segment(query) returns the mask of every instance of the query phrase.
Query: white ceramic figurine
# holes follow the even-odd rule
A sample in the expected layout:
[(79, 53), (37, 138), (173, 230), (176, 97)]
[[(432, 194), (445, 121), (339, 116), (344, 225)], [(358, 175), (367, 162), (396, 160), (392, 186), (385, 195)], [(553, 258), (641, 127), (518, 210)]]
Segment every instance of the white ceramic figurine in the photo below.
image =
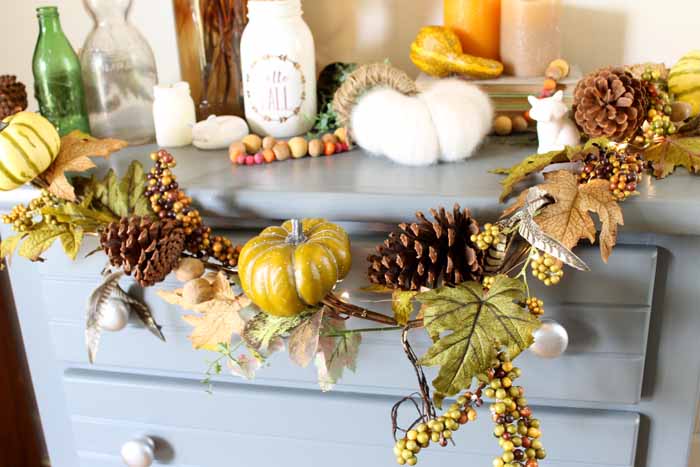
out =
[(574, 146), (579, 144), (580, 140), (580, 134), (576, 126), (568, 117), (568, 107), (563, 101), (563, 95), (562, 91), (557, 91), (554, 95), (548, 98), (539, 99), (534, 96), (529, 96), (528, 100), (531, 106), (530, 117), (537, 122), (537, 129), (539, 144), (538, 153), (540, 154), (563, 149), (567, 146)]

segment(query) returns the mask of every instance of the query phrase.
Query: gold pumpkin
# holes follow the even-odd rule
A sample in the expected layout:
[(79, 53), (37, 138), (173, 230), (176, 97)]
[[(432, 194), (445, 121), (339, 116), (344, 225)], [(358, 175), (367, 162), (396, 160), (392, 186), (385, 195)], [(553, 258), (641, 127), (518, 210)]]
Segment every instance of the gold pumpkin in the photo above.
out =
[(336, 283), (347, 275), (351, 266), (350, 242), (347, 233), (340, 227), (323, 219), (306, 219), (301, 222), (294, 220), (285, 222), (282, 226), (267, 227), (260, 235), (247, 242), (240, 254), (238, 266), (242, 289), (251, 300), (264, 311), (274, 316), (289, 317), (301, 313), (305, 308), (318, 304), (332, 290)]
[(59, 134), (51, 123), (41, 115), (31, 112), (20, 112), (4, 119), (0, 124), (0, 190), (5, 191), (12, 190), (35, 178), (49, 167), (58, 154), (61, 144)]

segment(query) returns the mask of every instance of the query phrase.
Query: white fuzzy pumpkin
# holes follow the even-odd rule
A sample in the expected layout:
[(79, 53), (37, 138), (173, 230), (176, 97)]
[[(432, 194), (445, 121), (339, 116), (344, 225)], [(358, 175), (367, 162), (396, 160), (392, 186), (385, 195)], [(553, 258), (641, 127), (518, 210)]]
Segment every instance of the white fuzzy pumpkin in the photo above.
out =
[(400, 164), (418, 166), (430, 165), (439, 161), (451, 162), (465, 159), (472, 156), (475, 150), (490, 130), (494, 113), (489, 97), (475, 86), (459, 79), (445, 79), (429, 83), (423, 91), (414, 96), (408, 96), (388, 87), (374, 88), (359, 98), (351, 113), (350, 122), (355, 142), (370, 153), (385, 156)]

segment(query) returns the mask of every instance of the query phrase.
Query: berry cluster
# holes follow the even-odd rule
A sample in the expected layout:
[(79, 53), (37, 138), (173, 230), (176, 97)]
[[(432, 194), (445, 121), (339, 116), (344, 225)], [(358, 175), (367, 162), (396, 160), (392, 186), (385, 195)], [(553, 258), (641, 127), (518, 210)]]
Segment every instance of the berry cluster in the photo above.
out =
[(500, 226), (488, 223), (483, 226), (483, 230), (477, 234), (471, 236), (470, 239), (477, 247), (479, 249), (483, 251), (487, 250), (492, 246), (494, 246), (505, 239)]
[(648, 67), (641, 76), (643, 84), (645, 85), (650, 103), (647, 118), (642, 127), (642, 135), (637, 137), (635, 143), (647, 145), (652, 144), (655, 140), (677, 133), (677, 128), (671, 121), (671, 116), (673, 112), (672, 100), (668, 88), (668, 84), (666, 80), (661, 77), (660, 71)]
[(483, 284), (484, 289), (490, 289), (493, 285), (495, 282), (495, 276), (485, 276), (482, 281), (482, 286)]
[(629, 153), (624, 150), (616, 150), (597, 146), (583, 157), (584, 167), (579, 177), (580, 183), (586, 183), (592, 180), (599, 179), (608, 180), (610, 184), (610, 190), (618, 200), (623, 200), (636, 193), (638, 183), (641, 178), (644, 168), (644, 162), (640, 153)]
[(179, 187), (172, 169), (177, 166), (173, 155), (162, 149), (151, 154), (150, 158), (155, 162), (154, 166), (147, 175), (147, 184), (145, 194), (149, 198), (153, 212), (161, 219), (175, 219), (182, 225), (186, 236), (186, 250), (198, 257), (212, 256), (225, 265), (236, 266), (241, 248), (234, 246), (230, 240), (219, 236), (212, 236), (211, 228), (204, 225), (199, 211), (192, 207), (192, 198), (187, 196)]
[(562, 262), (547, 254), (535, 250), (530, 257), (530, 263), (533, 276), (544, 283), (547, 286), (555, 285), (559, 283), (564, 274)]
[(21, 204), (14, 206), (10, 213), (2, 216), (2, 222), (6, 224), (11, 224), (14, 231), (21, 233), (26, 232), (30, 230), (39, 223), (43, 222), (54, 225), (58, 222), (50, 215), (42, 216), (40, 212), (46, 206), (57, 207), (61, 200), (44, 189), (39, 196), (31, 201), (28, 206)]
[(546, 458), (546, 453), (540, 440), (541, 435), (539, 419), (532, 418), (532, 409), (528, 406), (528, 402), (524, 397), (524, 388), (513, 384), (514, 380), (521, 376), (521, 369), (514, 367), (506, 354), (502, 353), (499, 356), (499, 363), (488, 375), (490, 379), (489, 387), (484, 390), (484, 396), (496, 400), (490, 407), (492, 419), (496, 425), (493, 433), (499, 440), (499, 444), (503, 451), (502, 455), (494, 459), (493, 467), (538, 467), (538, 460)]
[(526, 300), (525, 304), (528, 309), (530, 313), (536, 316), (540, 316), (544, 314), (544, 301), (533, 296)]
[(417, 455), (423, 448), (427, 448), (432, 443), (437, 443), (443, 447), (447, 446), (448, 441), (461, 426), (471, 421), (476, 421), (477, 413), (473, 406), (480, 407), (483, 403), (481, 398), (482, 390), (478, 388), (474, 393), (468, 392), (458, 398), (448, 409), (445, 414), (425, 422), (418, 423), (414, 427), (407, 431), (404, 437), (396, 441), (394, 452), (398, 464), (412, 466), (417, 464)]

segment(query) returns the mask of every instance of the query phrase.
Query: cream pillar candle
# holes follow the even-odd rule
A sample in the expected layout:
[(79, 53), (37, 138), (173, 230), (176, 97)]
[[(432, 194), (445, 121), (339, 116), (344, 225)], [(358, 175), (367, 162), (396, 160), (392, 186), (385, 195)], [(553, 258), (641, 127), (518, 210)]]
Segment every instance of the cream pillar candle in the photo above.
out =
[(501, 37), (500, 54), (506, 74), (521, 77), (543, 76), (546, 68), (551, 61), (561, 57), (561, 33), (560, 29), (561, 7), (561, 0), (502, 0), (501, 13)]
[(165, 85), (156, 85), (154, 91), (153, 116), (157, 142), (160, 147), (176, 147), (190, 145), (192, 141), (192, 128), (196, 122), (195, 107), (194, 102), (190, 94), (190, 88), (188, 82), (180, 82), (171, 86)]

